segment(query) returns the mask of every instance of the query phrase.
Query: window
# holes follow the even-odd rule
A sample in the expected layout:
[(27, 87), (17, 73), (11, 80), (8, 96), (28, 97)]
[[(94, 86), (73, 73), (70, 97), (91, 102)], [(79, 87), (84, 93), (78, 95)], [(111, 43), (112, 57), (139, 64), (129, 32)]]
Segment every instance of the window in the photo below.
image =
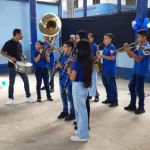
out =
[(74, 8), (78, 8), (79, 7), (78, 4), (78, 0), (74, 0)]
[(122, 11), (127, 11), (136, 10), (136, 1), (138, 0), (121, 0), (122, 7)]
[(99, 4), (100, 2), (100, 0), (93, 0), (93, 4)]
[(136, 0), (126, 0), (126, 5), (132, 6), (136, 6)]
[(148, 8), (150, 8), (150, 0), (148, 0)]

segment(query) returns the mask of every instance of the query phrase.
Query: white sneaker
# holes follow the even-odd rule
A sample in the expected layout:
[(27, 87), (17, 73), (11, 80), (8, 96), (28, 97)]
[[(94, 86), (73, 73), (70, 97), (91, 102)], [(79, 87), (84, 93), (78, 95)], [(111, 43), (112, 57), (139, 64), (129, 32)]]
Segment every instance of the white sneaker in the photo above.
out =
[(30, 96), (31, 97), (27, 97), (26, 100), (27, 103), (34, 103), (34, 101), (32, 97)]
[(6, 104), (6, 105), (10, 105), (13, 104), (14, 100), (10, 98), (9, 98)]
[(84, 139), (80, 138), (76, 135), (74, 135), (70, 137), (71, 140), (75, 142), (84, 142), (88, 141), (88, 139)]

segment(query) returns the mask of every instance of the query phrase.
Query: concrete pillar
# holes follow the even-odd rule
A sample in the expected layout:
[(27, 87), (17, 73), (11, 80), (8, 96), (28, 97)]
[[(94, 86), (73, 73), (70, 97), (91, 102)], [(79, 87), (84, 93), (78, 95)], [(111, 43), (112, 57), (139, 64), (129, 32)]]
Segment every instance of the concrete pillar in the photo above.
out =
[(83, 16), (86, 17), (87, 17), (87, 0), (83, 0)]
[(148, 8), (148, 0), (137, 0), (137, 6), (136, 13), (136, 17), (142, 20), (143, 21), (146, 16), (147, 18)]
[(121, 12), (121, 0), (117, 0), (117, 11), (118, 13)]
[(67, 8), (68, 18), (74, 18), (74, 0), (67, 0)]

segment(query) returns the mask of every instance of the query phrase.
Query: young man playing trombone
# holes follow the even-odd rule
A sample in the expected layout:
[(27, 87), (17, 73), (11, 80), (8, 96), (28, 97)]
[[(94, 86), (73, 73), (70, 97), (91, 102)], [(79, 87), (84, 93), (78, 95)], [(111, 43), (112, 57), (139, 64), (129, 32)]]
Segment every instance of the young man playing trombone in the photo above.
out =
[[(125, 50), (129, 57), (134, 59), (134, 69), (133, 67), (134, 72), (130, 81), (129, 85), (129, 89), (131, 97), (131, 99), (130, 103), (127, 107), (123, 108), (128, 111), (132, 111), (136, 113), (134, 114), (141, 114), (145, 112), (144, 105), (144, 84), (145, 76), (147, 75), (149, 68), (149, 63), (150, 57), (145, 55), (144, 54), (142, 48), (142, 47), (147, 48), (145, 47), (150, 47), (148, 40), (148, 32), (144, 30), (141, 30), (137, 32), (137, 39), (139, 46), (140, 47), (133, 52), (128, 46), (124, 46), (124, 50)], [(139, 99), (139, 104), (137, 109), (136, 105), (136, 101), (137, 95)]]

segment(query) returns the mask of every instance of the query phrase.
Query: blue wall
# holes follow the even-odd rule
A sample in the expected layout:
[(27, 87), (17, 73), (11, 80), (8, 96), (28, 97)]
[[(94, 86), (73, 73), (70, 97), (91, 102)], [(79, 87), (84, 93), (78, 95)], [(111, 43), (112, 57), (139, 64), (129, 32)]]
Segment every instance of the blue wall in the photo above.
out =
[[(14, 28), (18, 28), (22, 29), (24, 37), (22, 41), (21, 41), (23, 48), (24, 53), (26, 54), (29, 60), (30, 60), (31, 56), (31, 52), (30, 45), (31, 42), (30, 37), (30, 27), (29, 8), (29, 4), (28, 2), (8, 0), (1, 0), (0, 3), (0, 11), (1, 9), (0, 18), (0, 27), (1, 25), (0, 32), (0, 37), (1, 35), (0, 42), (0, 49), (1, 49), (4, 43), (8, 40), (12, 38), (12, 32)], [(48, 12), (55, 13), (57, 16), (58, 14), (58, 8), (57, 6), (38, 3), (37, 6), (37, 24), (39, 21), (41, 16), (46, 13)], [(7, 62), (7, 58), (6, 60), (3, 56), (0, 56), (0, 72), (3, 72), (8, 69), (6, 67)], [(38, 39), (43, 40), (43, 37), (38, 28)], [(56, 43), (58, 46), (58, 39)]]

